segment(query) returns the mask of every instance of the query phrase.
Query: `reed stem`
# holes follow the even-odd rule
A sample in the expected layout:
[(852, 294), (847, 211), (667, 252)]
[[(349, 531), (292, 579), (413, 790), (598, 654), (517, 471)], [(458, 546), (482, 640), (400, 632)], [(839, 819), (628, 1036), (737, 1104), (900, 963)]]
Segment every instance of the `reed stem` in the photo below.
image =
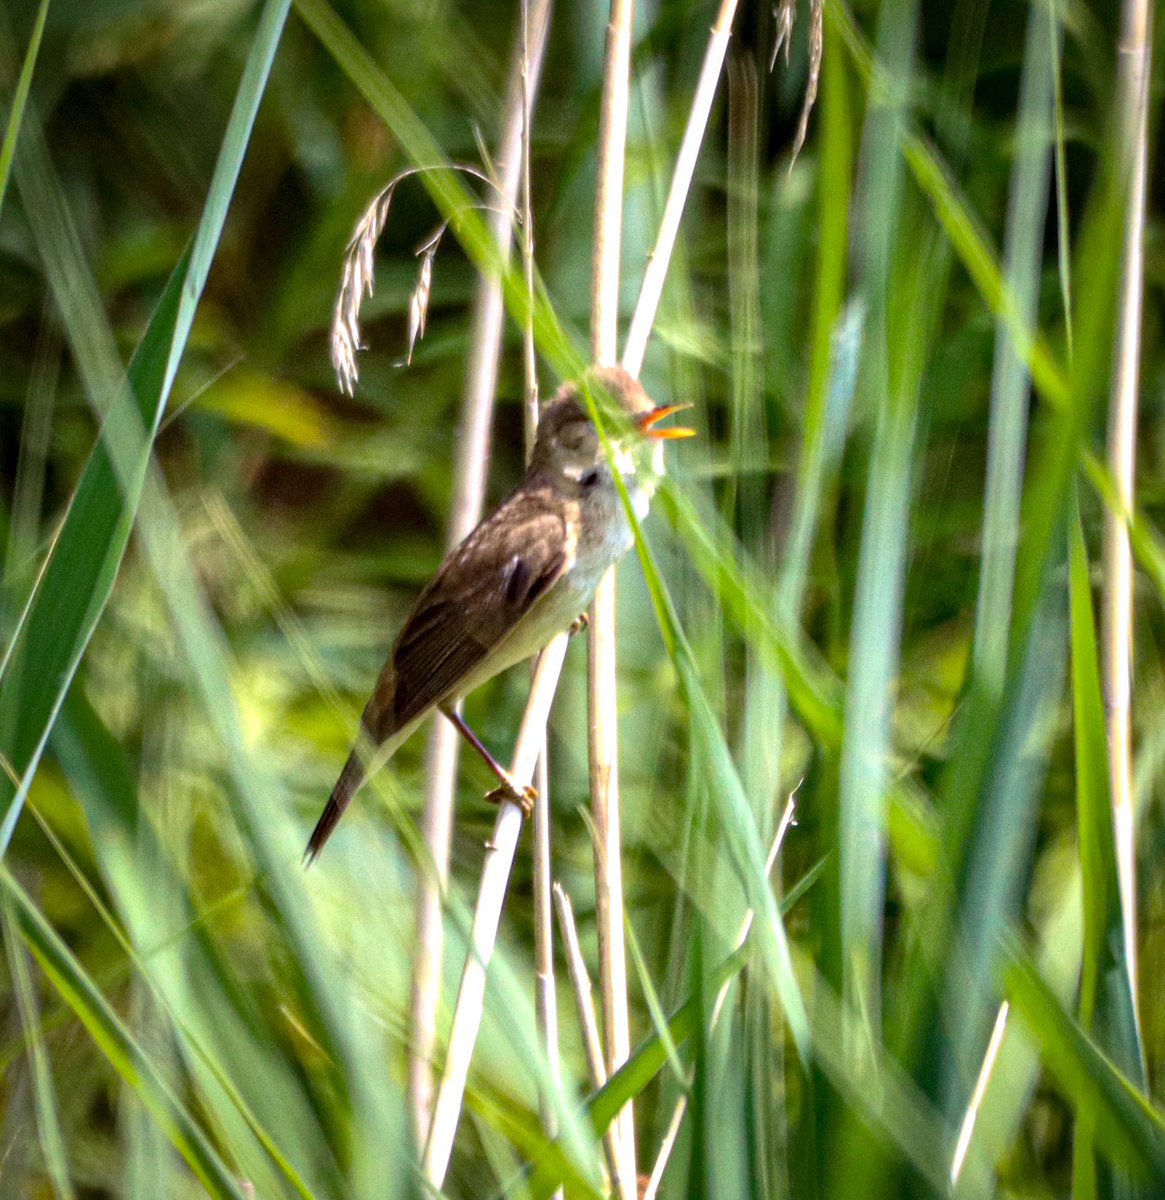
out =
[(1107, 451), (1109, 468), (1116, 485), (1120, 509), (1108, 508), (1105, 522), (1102, 621), (1104, 684), (1111, 795), (1129, 985), (1135, 1013), (1138, 1009), (1135, 833), (1132, 787), (1131, 717), (1133, 609), (1134, 603), (1132, 561), (1125, 514), (1133, 510), (1136, 436), (1140, 369), (1147, 144), (1147, 117), (1150, 58), (1150, 0), (1124, 0), (1120, 47), (1119, 84), (1122, 172), (1128, 183), (1116, 354), (1111, 391)]
[[(447, 883), (460, 736), (448, 721), (436, 719), (426, 749), (426, 791), (422, 824), (424, 837), (434, 864), (435, 871), (419, 873), (418, 885), (408, 1078), (410, 1111), (417, 1145), (425, 1144), (433, 1099), (433, 1061), (440, 996), (444, 941), (442, 902)], [(500, 274), (482, 276), (478, 285), (459, 427), (454, 493), (450, 512), (447, 547), (455, 547), (474, 528), (482, 515), (489, 454), (491, 429), (505, 312)], [(489, 228), (500, 250), (503, 272), (509, 260), (512, 238), (511, 212), (515, 209), (523, 163), (522, 136), (541, 69), (549, 22), (550, 0), (534, 0), (528, 23), (525, 16), (511, 72), (501, 141), (497, 159), (504, 204), (489, 213)]]
[[(608, 1075), (613, 1074), (630, 1055), (630, 1031), (624, 938), (618, 772), (615, 572), (609, 570), (599, 585), (591, 607), (588, 634), (589, 749), (591, 808), (595, 831), (595, 878), (601, 1003)], [(617, 357), (619, 280), (625, 147), (629, 107), (630, 53), (633, 12), (632, 0), (612, 0), (606, 38), (597, 165), (591, 315), (591, 351), (596, 364), (613, 364)], [(614, 1183), (622, 1200), (636, 1200), (635, 1143), (633, 1109), (629, 1102), (614, 1119), (617, 1165)]]

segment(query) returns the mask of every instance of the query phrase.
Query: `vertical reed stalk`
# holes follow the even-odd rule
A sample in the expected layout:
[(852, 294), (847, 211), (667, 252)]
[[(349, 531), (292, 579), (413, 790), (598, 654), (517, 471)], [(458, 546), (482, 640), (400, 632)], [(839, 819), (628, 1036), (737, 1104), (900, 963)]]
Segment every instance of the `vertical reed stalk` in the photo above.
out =
[[(419, 1146), (425, 1143), (433, 1100), (433, 1060), (443, 958), (442, 898), (447, 884), (454, 798), (460, 737), (448, 720), (436, 719), (427, 746), (425, 775), (427, 782), (422, 831), (434, 864), (434, 873), (421, 872), (418, 891), (408, 1084), (413, 1130)], [(456, 546), (480, 520), (484, 498), (491, 428), (505, 311), (500, 273), (481, 277), (475, 301), (471, 342), (463, 397), (447, 546)], [(541, 68), (549, 21), (550, 0), (535, 0), (529, 22), (523, 5), (523, 24), (512, 67), (497, 163), (505, 203), (490, 212), (489, 229), (501, 252), (503, 269), (508, 264), (512, 238), (512, 220), (523, 166), (523, 132)]]
[[(556, 1137), (558, 1127), (552, 1094), (561, 1089), (553, 944), (553, 922), (551, 892), (550, 790), (547, 736), (543, 733), (537, 767), (537, 794), (533, 815), (533, 872), (535, 955), (535, 1009), (551, 1079), (551, 1089), (540, 1088), (541, 1117), (547, 1138)], [(525, 446), (527, 462), (532, 454), (539, 413), (538, 384), (534, 329), (534, 239), (531, 188), (531, 108), (528, 82), (529, 0), (522, 0), (522, 236), (521, 240), (524, 278), (529, 303), (523, 327)], [(563, 1200), (561, 1187), (554, 1192), (554, 1200)]]
[[(609, 571), (598, 587), (590, 612), (588, 672), (590, 789), (595, 835), (596, 918), (599, 943), (600, 992), (608, 1073), (613, 1074), (631, 1053), (624, 938), (618, 774), (617, 763), (616, 606), (614, 571)], [(625, 144), (629, 106), (630, 54), (633, 12), (633, 0), (612, 0), (606, 39), (597, 164), (591, 312), (591, 349), (594, 362), (613, 365), (617, 357), (619, 284)], [(633, 1108), (628, 1103), (615, 1118), (617, 1169), (613, 1185), (622, 1200), (635, 1200), (636, 1180)]]
[(621, 363), (636, 378), (642, 367), (647, 344), (658, 308), (672, 252), (722, 70), (736, 8), (736, 0), (722, 0), (705, 54), (691, 109), (677, 158), (656, 242), (648, 260)]
[(1150, 0), (1124, 0), (1119, 63), (1122, 177), (1128, 182), (1116, 359), (1113, 373), (1108, 432), (1108, 463), (1117, 488), (1120, 510), (1108, 509), (1105, 522), (1103, 611), (1104, 687), (1114, 828), (1130, 988), (1135, 1012), (1138, 1006), (1136, 920), (1135, 837), (1131, 769), (1131, 669), (1133, 606), (1133, 577), (1126, 514), (1132, 510), (1134, 497), (1135, 449), (1140, 358), (1147, 143), (1147, 108), (1150, 61)]
[[(566, 957), (569, 977), (574, 995), (590, 1082), (594, 1090), (600, 1090), (607, 1081), (607, 1073), (594, 1005), (591, 983), (582, 952), (571, 903), (563, 887), (556, 883), (553, 890)], [(618, 1163), (616, 1147), (616, 1132), (613, 1124), (608, 1124), (603, 1136), (603, 1143), (611, 1178), (618, 1177)]]
[[(422, 1164), (424, 1178), (438, 1190), (444, 1182), (460, 1113), (472, 1053), (482, 1014), (487, 971), (495, 944), (502, 907), (522, 825), (522, 810), (515, 802), (503, 801), (485, 854), (468, 950), (459, 988), (444, 1071), (437, 1095)], [(550, 642), (539, 657), (510, 769), (519, 786), (531, 781), (542, 743), (569, 636), (563, 633)]]

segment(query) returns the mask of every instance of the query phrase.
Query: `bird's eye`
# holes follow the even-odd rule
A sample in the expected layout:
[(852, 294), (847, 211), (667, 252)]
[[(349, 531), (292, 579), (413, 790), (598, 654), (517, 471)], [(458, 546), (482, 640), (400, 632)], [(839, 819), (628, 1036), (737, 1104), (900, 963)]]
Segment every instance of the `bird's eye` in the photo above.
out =
[(580, 484), (586, 488), (590, 488), (596, 485), (599, 480), (599, 472), (597, 468), (593, 468), (582, 475), (579, 480)]

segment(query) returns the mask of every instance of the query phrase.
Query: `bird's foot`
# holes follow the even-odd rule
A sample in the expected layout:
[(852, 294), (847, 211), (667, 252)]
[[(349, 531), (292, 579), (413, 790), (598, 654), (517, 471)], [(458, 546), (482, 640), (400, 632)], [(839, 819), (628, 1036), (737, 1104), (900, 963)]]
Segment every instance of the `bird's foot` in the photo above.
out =
[(533, 812), (533, 807), (538, 795), (536, 789), (529, 784), (521, 785), (511, 778), (506, 778), (500, 786), (487, 793), (486, 800), (497, 805), (507, 802), (517, 804), (525, 817), (530, 818)]
[(589, 623), (589, 615), (584, 611), (573, 621), (569, 627), (568, 633), (573, 636), (581, 632), (586, 629)]

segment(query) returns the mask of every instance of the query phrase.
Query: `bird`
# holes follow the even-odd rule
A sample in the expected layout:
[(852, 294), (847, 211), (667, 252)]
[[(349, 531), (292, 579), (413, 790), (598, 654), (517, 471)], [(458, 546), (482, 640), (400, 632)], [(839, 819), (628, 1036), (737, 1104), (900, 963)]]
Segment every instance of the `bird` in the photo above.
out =
[[(688, 404), (655, 405), (638, 381), (620, 367), (593, 367), (581, 380), (564, 384), (542, 410), (526, 473), (514, 491), (445, 556), (432, 580), (421, 590), (397, 637), (362, 716), (359, 735), (306, 846), (305, 865), (315, 861), (360, 786), (435, 709), (449, 718), (502, 783), (488, 799), (516, 801), (528, 816), (536, 793), (530, 785), (519, 785), (491, 755), (455, 709), (457, 701), (499, 673), (534, 654), (581, 619), (603, 575), (634, 545), (633, 529), (616, 482), (613, 461), (639, 520), (645, 517), (662, 467), (661, 442), (690, 436), (696, 431), (678, 426), (659, 428), (657, 423)], [(610, 456), (583, 400), (584, 388), (597, 403), (609, 396)]]

